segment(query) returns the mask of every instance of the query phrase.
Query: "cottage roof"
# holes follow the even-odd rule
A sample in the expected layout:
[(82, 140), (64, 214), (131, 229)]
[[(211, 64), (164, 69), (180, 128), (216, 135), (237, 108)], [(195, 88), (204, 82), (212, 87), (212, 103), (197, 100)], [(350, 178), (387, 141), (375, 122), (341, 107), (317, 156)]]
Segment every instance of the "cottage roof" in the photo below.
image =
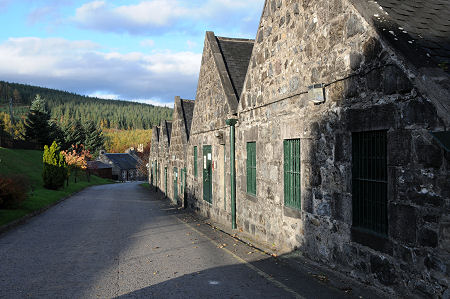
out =
[(254, 40), (233, 38), (221, 37), (216, 36), (220, 51), (222, 55), (237, 98), (239, 100), (242, 91), (245, 78), (250, 60), (254, 44)]
[(438, 66), (448, 72), (450, 72), (449, 64), (450, 62), (450, 1), (446, 0), (414, 0), (410, 1), (390, 0), (367, 1), (351, 0), (354, 5), (358, 10), (369, 22), (373, 24), (379, 33), (390, 42), (393, 47), (399, 51), (412, 63), (417, 67), (432, 66)]
[(105, 169), (112, 168), (111, 165), (109, 165), (97, 160), (98, 161), (88, 161), (87, 164), (88, 169)]
[(126, 153), (107, 153), (105, 154), (104, 154), (108, 159), (119, 167), (119, 168), (124, 170), (135, 169), (137, 168), (138, 161), (131, 155)]
[(160, 128), (161, 127), (158, 126), (154, 127), (156, 134), (157, 141), (159, 142), (160, 138)]
[(189, 140), (189, 135), (190, 133), (193, 116), (194, 109), (195, 105), (195, 101), (193, 100), (191, 100), (181, 99), (181, 106), (183, 114), (185, 126), (186, 126), (186, 133)]
[(166, 125), (166, 130), (168, 131), (166, 131), (169, 143), (170, 144), (172, 129), (172, 122), (170, 121), (165, 121)]

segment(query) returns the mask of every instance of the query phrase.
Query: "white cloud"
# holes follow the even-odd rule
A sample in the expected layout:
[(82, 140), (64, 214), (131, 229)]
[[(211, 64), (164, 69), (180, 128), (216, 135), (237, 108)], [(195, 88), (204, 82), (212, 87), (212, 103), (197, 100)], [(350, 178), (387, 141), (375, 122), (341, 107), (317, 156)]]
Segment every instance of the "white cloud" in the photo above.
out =
[(141, 103), (148, 104), (156, 106), (163, 106), (173, 108), (174, 106), (174, 102), (173, 100), (169, 102), (163, 100), (158, 98), (153, 98), (155, 99), (142, 99), (132, 100), (135, 102)]
[[(82, 27), (96, 30), (112, 32), (145, 33), (162, 33), (166, 30), (196, 30), (194, 24), (199, 21), (206, 23), (206, 25), (213, 23), (219, 26), (223, 25), (227, 27), (238, 27), (242, 26), (242, 22), (252, 22), (260, 16), (264, 0), (249, 0), (245, 1), (237, 0), (212, 0), (202, 1), (200, 5), (197, 1), (177, 0), (148, 0), (133, 4), (118, 6), (105, 1), (95, 1), (87, 3), (78, 8), (73, 19)], [(255, 33), (257, 28), (254, 28)]]
[(141, 46), (146, 47), (150, 47), (150, 48), (154, 46), (155, 44), (154, 40), (148, 39), (144, 40), (143, 39), (140, 43)]
[(187, 44), (188, 49), (191, 49), (196, 47), (197, 45), (197, 43), (190, 40), (187, 40), (186, 44)]
[(83, 27), (99, 29), (105, 31), (123, 31), (136, 32), (145, 28), (162, 27), (168, 25), (173, 18), (179, 18), (187, 13), (175, 0), (154, 0), (152, 1), (143, 1), (137, 4), (118, 6), (114, 6), (104, 1), (95, 1), (87, 3), (78, 8), (75, 15), (74, 20)]
[(119, 95), (113, 94), (108, 94), (102, 91), (97, 91), (87, 96), (94, 97), (102, 99), (106, 99), (117, 100), (119, 99)]
[(0, 44), (0, 77), (5, 80), (66, 90), (88, 95), (99, 91), (105, 95), (113, 95), (124, 100), (158, 98), (172, 102), (174, 95), (192, 97), (195, 92), (195, 88), (201, 61), (201, 54), (189, 52), (174, 52), (168, 51), (149, 54), (134, 52), (124, 54), (115, 52), (103, 53), (97, 44), (87, 41), (71, 41), (54, 38), (42, 39), (44, 38), (27, 37), (29, 38), (11, 38), (5, 42)]

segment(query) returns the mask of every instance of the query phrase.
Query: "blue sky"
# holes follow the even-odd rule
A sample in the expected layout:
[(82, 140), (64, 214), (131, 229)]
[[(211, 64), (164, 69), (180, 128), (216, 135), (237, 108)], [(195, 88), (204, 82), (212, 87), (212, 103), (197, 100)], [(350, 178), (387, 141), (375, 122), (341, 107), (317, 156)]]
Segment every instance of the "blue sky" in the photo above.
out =
[(126, 0), (77, 1), (71, 0), (0, 0), (0, 80), (41, 86), (69, 91), (85, 95), (93, 95), (106, 98), (132, 100), (161, 105), (172, 105), (174, 95), (193, 99), (195, 95), (205, 33), (208, 29), (220, 36), (250, 38), (255, 38), (264, 0)]

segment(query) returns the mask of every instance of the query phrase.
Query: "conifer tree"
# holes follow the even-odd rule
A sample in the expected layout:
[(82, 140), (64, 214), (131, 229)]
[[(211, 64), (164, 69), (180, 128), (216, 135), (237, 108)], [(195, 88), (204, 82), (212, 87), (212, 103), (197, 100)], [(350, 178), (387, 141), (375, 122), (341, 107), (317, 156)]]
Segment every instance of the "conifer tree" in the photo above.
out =
[(75, 146), (79, 147), (80, 146), (84, 143), (85, 139), (85, 132), (83, 127), (80, 121), (78, 120), (71, 120), (65, 127), (64, 131), (65, 137), (65, 148), (67, 149), (71, 147), (72, 145)]
[(64, 147), (65, 143), (65, 137), (64, 132), (55, 120), (50, 120), (49, 124), (50, 132), (50, 140), (55, 141), (56, 141), (57, 144), (61, 145), (61, 147), (65, 149)]
[(36, 142), (39, 147), (43, 148), (41, 147), (50, 143), (50, 127), (48, 122), (50, 118), (50, 115), (44, 99), (37, 94), (32, 104), (29, 112), (25, 121), (25, 132), (24, 136), (27, 141)]
[(88, 121), (85, 126), (85, 144), (84, 142), (85, 147), (92, 155), (96, 156), (98, 153), (98, 151), (104, 147), (104, 142), (105, 142), (103, 134), (101, 129), (96, 126), (93, 121)]

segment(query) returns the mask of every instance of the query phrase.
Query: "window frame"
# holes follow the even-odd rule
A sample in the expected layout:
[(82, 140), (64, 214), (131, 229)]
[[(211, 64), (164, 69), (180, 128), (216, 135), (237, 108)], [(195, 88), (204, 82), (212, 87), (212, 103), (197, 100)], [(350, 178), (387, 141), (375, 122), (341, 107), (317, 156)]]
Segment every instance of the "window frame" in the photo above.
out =
[(388, 212), (387, 208), (388, 202), (388, 169), (387, 134), (387, 130), (376, 130), (374, 131), (352, 132), (352, 228), (372, 234), (379, 235), (384, 237), (388, 237)]
[(287, 139), (283, 140), (283, 158), (284, 166), (283, 170), (284, 178), (284, 205), (287, 207), (299, 210), (302, 208), (301, 197), (302, 192), (301, 187), (301, 141), (300, 137), (295, 139)]
[(194, 177), (197, 178), (198, 176), (198, 147), (196, 146), (195, 145), (193, 149), (194, 153), (193, 152), (194, 156)]
[(256, 142), (252, 141), (254, 142), (247, 142), (246, 149), (247, 149), (246, 170), (247, 194), (251, 195), (256, 196), (256, 146)]

